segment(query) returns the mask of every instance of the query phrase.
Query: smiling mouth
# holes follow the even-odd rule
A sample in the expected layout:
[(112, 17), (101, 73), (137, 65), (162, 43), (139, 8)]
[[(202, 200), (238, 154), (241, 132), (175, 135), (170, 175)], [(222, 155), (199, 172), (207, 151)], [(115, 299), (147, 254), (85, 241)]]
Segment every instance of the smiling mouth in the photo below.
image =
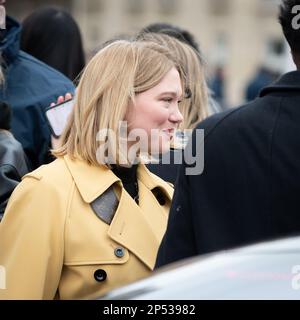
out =
[(163, 129), (161, 130), (167, 137), (168, 135), (169, 139), (172, 139), (174, 134), (174, 129)]

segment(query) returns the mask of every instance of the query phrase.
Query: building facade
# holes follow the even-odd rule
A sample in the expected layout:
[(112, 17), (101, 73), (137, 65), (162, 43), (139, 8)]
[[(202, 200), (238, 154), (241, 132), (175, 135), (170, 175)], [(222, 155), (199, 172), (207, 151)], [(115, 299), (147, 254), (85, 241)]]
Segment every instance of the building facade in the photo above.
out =
[[(21, 20), (36, 8), (45, 5), (59, 5), (71, 12), (80, 26), (87, 55), (105, 41), (112, 37), (123, 34), (136, 32), (149, 23), (158, 22), (169, 22), (187, 29), (194, 34), (206, 58), (211, 73), (215, 67), (220, 66), (224, 69), (225, 79), (225, 98), (228, 105), (235, 106), (243, 102), (244, 96), (244, 88), (259, 66), (266, 60), (266, 56), (274, 54), (273, 43), (283, 42), (283, 37), (277, 18), (279, 0), (85, 0), (46, 0), (42, 1), (36, 0), (9, 0), (6, 5), (8, 14)], [(284, 59), (281, 65), (284, 70), (285, 64), (290, 66), (290, 60)], [(285, 53), (280, 53), (284, 57), (289, 56)]]

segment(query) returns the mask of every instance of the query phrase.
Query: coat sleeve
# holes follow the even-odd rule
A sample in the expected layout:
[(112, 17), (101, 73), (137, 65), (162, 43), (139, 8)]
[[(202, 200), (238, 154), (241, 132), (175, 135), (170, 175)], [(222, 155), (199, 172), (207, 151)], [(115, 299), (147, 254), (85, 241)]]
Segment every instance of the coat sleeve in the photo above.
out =
[(21, 178), (17, 171), (15, 167), (11, 165), (0, 165), (0, 223), (3, 216), (3, 214), (9, 198), (12, 192), (19, 182), (20, 182)]
[(8, 135), (3, 139), (0, 139), (0, 222), (10, 196), (13, 191), (20, 181), (22, 176), (29, 172), (28, 171), (25, 154), (24, 153), (21, 144), (12, 137)]
[(165, 234), (159, 249), (155, 267), (157, 268), (184, 258), (192, 256), (196, 254), (196, 247), (193, 233), (192, 212), (190, 200), (190, 190), (188, 182), (188, 176), (185, 175), (185, 166), (182, 166), (180, 170), (176, 185), (168, 222), (167, 230)]
[[(0, 300), (5, 299), (53, 299), (57, 291), (58, 287), (63, 263), (64, 247), (64, 223), (65, 219), (63, 203), (59, 199), (58, 194), (56, 189), (43, 181), (43, 178), (36, 178), (28, 175), (17, 187), (13, 193), (10, 199), (2, 221), (0, 224), (0, 264), (2, 272), (2, 290), (0, 287)], [(5, 280), (3, 284), (3, 273), (5, 273)]]

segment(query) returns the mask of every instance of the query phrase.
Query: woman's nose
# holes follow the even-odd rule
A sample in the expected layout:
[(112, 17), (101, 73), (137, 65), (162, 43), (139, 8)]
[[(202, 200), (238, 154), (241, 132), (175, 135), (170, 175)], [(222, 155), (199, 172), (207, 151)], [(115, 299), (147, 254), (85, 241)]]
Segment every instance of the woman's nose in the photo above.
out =
[(178, 104), (174, 109), (170, 116), (170, 121), (175, 122), (173, 123), (178, 123), (178, 124), (182, 122), (183, 121), (183, 117), (178, 107)]

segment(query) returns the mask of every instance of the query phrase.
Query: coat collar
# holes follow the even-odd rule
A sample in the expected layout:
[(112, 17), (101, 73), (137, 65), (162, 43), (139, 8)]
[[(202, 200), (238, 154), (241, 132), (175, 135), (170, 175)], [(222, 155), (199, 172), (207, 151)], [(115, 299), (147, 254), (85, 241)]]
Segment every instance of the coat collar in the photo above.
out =
[[(150, 172), (145, 167), (141, 166), (140, 171), (139, 187), (140, 197), (140, 202), (139, 206), (133, 201), (127, 192), (122, 192), (119, 205), (108, 231), (110, 238), (124, 246), (142, 261), (150, 270), (154, 269), (158, 249), (167, 226), (167, 220), (169, 205), (163, 208), (155, 198), (151, 188), (159, 187), (164, 190), (163, 185), (158, 182), (154, 182)], [(169, 185), (164, 192), (167, 198), (171, 198), (173, 189)], [(171, 200), (168, 201), (170, 205)]]
[[(150, 270), (153, 270), (159, 245), (164, 232), (158, 232), (161, 230), (155, 230), (148, 221), (145, 216), (152, 215), (153, 211), (157, 212), (160, 208), (155, 208), (155, 203), (152, 202), (151, 212), (141, 212), (141, 209), (131, 200), (129, 195), (125, 192), (122, 192), (120, 202), (114, 218), (109, 228), (108, 233), (109, 237), (123, 246), (136, 255), (139, 259), (145, 263)], [(149, 201), (150, 190), (148, 193), (146, 201)], [(167, 217), (166, 219), (163, 227), (165, 232)]]
[[(97, 166), (93, 165), (89, 165), (87, 162), (80, 160), (72, 160), (68, 155), (64, 156), (64, 160), (69, 171), (72, 176), (77, 187), (83, 199), (86, 203), (90, 203), (93, 201), (108, 189), (112, 185), (116, 182), (120, 182), (120, 180), (111, 170), (106, 167), (102, 165)], [(163, 190), (165, 195), (171, 200), (171, 187), (164, 181), (150, 172), (144, 164), (140, 164), (138, 168), (137, 175), (138, 180), (142, 181), (147, 188), (147, 189), (152, 190), (157, 187)]]
[(287, 73), (283, 75), (276, 81), (272, 84), (262, 89), (259, 96), (262, 97), (266, 95), (273, 94), (282, 94), (286, 92), (290, 94), (293, 92), (296, 94), (300, 94), (300, 71), (293, 71)]
[[(171, 201), (172, 193), (173, 190), (170, 185), (154, 175), (142, 164), (138, 166), (137, 177), (141, 194), (140, 208), (126, 192), (121, 192), (118, 207), (108, 231), (109, 237), (122, 245), (132, 252), (151, 270), (153, 270), (157, 252), (167, 224), (167, 214), (163, 214), (161, 205), (156, 200), (151, 190), (158, 187), (162, 190), (167, 198)], [(71, 158), (65, 155), (64, 160), (84, 201), (90, 203), (98, 197), (112, 185), (120, 180), (113, 172), (104, 166), (97, 166), (89, 165), (84, 161), (69, 159)]]

